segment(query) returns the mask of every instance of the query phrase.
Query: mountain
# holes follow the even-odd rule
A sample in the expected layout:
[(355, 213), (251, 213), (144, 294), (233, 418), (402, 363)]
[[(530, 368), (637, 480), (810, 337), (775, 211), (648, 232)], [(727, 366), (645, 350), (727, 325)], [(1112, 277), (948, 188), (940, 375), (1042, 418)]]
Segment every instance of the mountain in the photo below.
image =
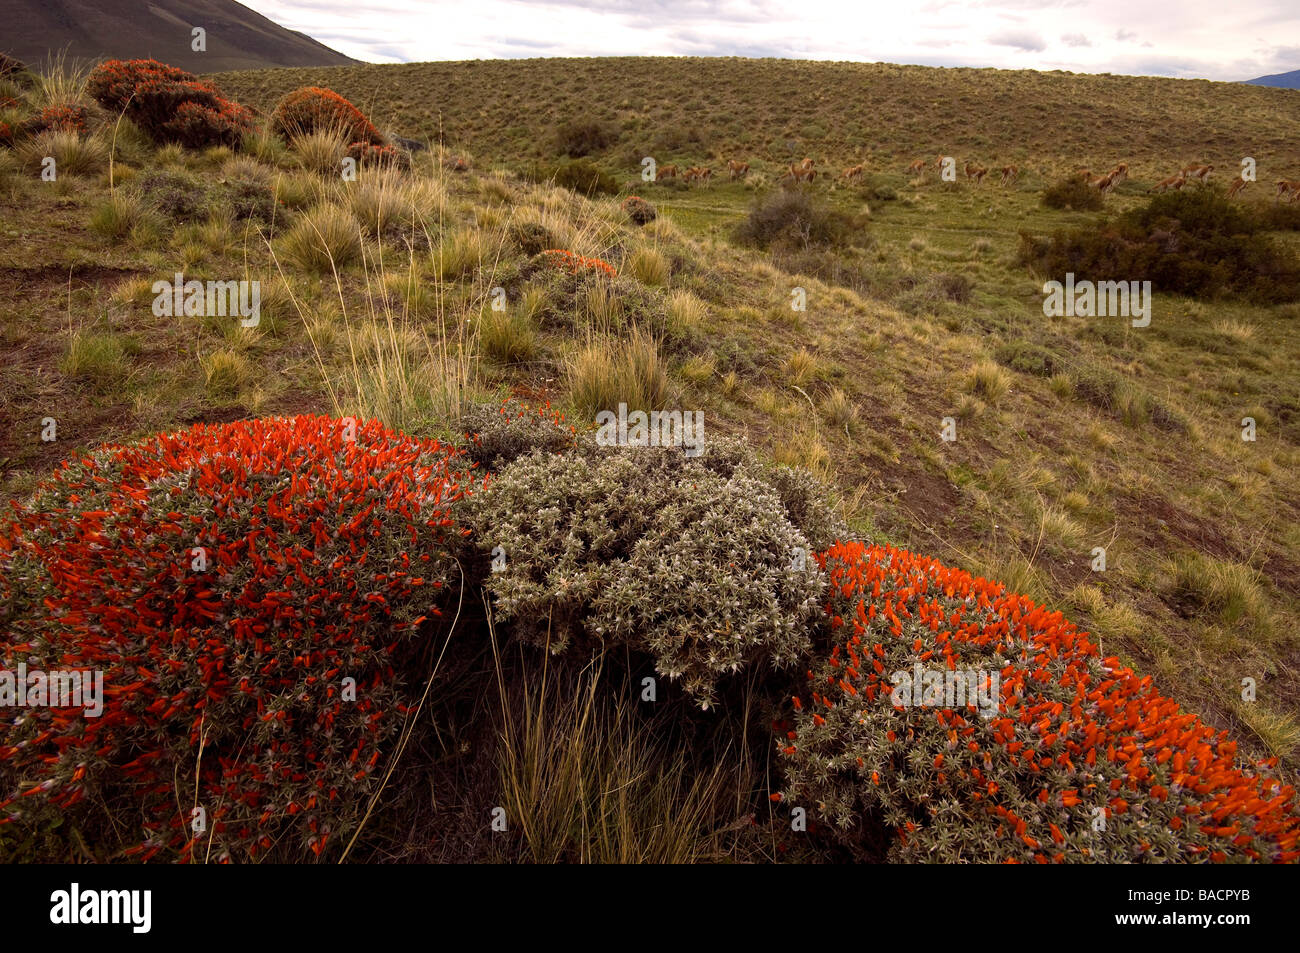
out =
[[(347, 65), (358, 62), (301, 33), (286, 29), (234, 0), (0, 0), (0, 50), (35, 67), (61, 51), (71, 60), (91, 61), (103, 58), (153, 58), (202, 74), (239, 69), (291, 66), (297, 67)], [(201, 26), (206, 32), (206, 52), (192, 51), (192, 28)]]
[(1300, 70), (1295, 70), (1285, 73), (1275, 74), (1244, 81), (1249, 84), (1294, 89), (1300, 89)]

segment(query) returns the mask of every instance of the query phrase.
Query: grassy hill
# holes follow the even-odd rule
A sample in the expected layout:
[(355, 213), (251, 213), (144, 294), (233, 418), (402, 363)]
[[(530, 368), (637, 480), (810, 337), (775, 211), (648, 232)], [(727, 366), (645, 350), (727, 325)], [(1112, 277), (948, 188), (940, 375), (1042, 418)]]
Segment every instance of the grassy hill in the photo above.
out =
[(622, 58), (409, 64), (231, 74), (221, 80), (243, 102), (269, 108), (281, 94), (302, 85), (325, 85), (371, 110), (379, 121), (474, 152), (492, 165), (551, 155), (553, 125), (572, 119), (608, 122), (619, 133), (615, 150), (631, 169), (647, 153), (660, 160), (722, 160), (735, 154), (778, 165), (808, 155), (835, 167), (868, 161), (873, 171), (903, 171), (896, 162), (947, 153), (989, 164), (1017, 164), (1038, 171), (1129, 162), (1137, 174), (1162, 177), (1168, 167), (1206, 161), (1225, 168), (1249, 154), (1263, 164), (1295, 164), (1293, 143), (1300, 128), (1300, 108), (1289, 91), (1240, 84), (1125, 76), (730, 58)]
[[(288, 66), (298, 67), (344, 65), (357, 62), (303, 34), (286, 29), (234, 0), (152, 0), (148, 3), (126, 3), (109, 0), (0, 0), (0, 17), (6, 25), (0, 51), (36, 66), (59, 54), (80, 62), (107, 58), (153, 58), (196, 72)], [(191, 47), (194, 26), (206, 30), (206, 52), (196, 52)]]
[[(1244, 155), (1258, 160), (1259, 177), (1237, 204), (1267, 217), (1274, 179), (1300, 177), (1294, 151), (1300, 105), (1287, 90), (1200, 81), (783, 61), (616, 59), (488, 62), (236, 72), (219, 77), (228, 95), (265, 110), (298, 85), (323, 84), (354, 100), (383, 128), (433, 143), (405, 176), (338, 181), (336, 152), (310, 153), (258, 135), (241, 152), (154, 147), (128, 125), (117, 127), (113, 165), (92, 156), (87, 174), (41, 183), (31, 154), (0, 152), (4, 243), (25, 251), (0, 272), (0, 452), (6, 497), (20, 497), (72, 450), (198, 422), (312, 411), (373, 416), (414, 433), (454, 434), (466, 407), (512, 396), (551, 403), (585, 426), (597, 395), (644, 384), (663, 405), (703, 410), (714, 433), (742, 434), (772, 461), (809, 471), (835, 490), (839, 512), (857, 535), (925, 552), (1058, 608), (1204, 720), (1294, 772), (1300, 735), (1300, 639), (1292, 622), (1300, 610), (1300, 304), (1157, 292), (1148, 328), (1122, 318), (1044, 317), (1043, 280), (1022, 258), (1027, 244), (1063, 228), (1097, 232), (1104, 219), (1147, 206), (1149, 186), (1192, 160), (1216, 165), (1207, 193), (1223, 188)], [(151, 284), (183, 270), (187, 277), (261, 279), (264, 321), (253, 330), (223, 319), (155, 317)], [(806, 154), (833, 173), (797, 190), (831, 237), (753, 245), (734, 230), (782, 195), (782, 164)], [(577, 119), (608, 123), (608, 141), (588, 157), (620, 192), (588, 198), (544, 180), (566, 162), (557, 124)], [(1102, 171), (1123, 160), (1132, 171), (1096, 212), (1044, 207), (1042, 191), (1080, 164)], [(611, 288), (559, 285), (538, 271), (537, 251), (559, 247), (609, 262), (619, 274)], [(1025, 170), (1011, 186), (906, 174), (909, 160), (942, 154)], [(714, 166), (712, 184), (641, 182), (641, 156)], [(656, 336), (638, 382), (624, 374), (633, 328)], [(310, 237), (330, 221), (346, 255), (321, 267)], [(633, 191), (659, 210), (645, 228), (631, 223), (619, 200)], [(1300, 234), (1280, 212), (1267, 236), (1295, 260)], [(748, 179), (728, 183), (720, 165), (733, 156), (752, 162)], [(246, 214), (232, 194), (274, 196), (274, 204)], [(865, 162), (862, 181), (835, 182), (840, 166)], [(59, 442), (40, 441), (40, 422), (59, 418)], [(1259, 423), (1255, 442), (1240, 439), (1244, 416)], [(957, 421), (957, 441), (939, 438), (945, 417)], [(1258, 684), (1258, 700), (1242, 700), (1244, 678)], [(1106, 570), (1093, 571), (1095, 547), (1106, 548)], [(452, 172), (452, 156), (469, 157), (470, 172)], [(500, 287), (508, 310), (491, 308)], [(105, 145), (115, 125), (101, 117)]]

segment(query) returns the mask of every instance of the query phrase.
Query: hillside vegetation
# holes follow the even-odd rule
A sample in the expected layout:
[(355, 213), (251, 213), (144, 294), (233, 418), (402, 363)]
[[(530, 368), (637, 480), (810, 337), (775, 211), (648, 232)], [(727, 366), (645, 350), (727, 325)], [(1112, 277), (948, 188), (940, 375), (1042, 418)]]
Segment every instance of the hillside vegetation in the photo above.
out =
[[(222, 74), (221, 93), (261, 113), (237, 148), (158, 145), (134, 122), (98, 110), (69, 82), (62, 94), (89, 108), (87, 134), (0, 149), (4, 247), (22, 250), (0, 269), (0, 450), (4, 496), (22, 501), (57, 464), (103, 442), (258, 416), (352, 415), (418, 436), (458, 442), (504, 399), (551, 405), (582, 433), (613, 406), (702, 410), (709, 440), (744, 436), (763, 464), (727, 455), (670, 478), (580, 456), (519, 466), (492, 508), (467, 518), (523, 550), (544, 531), (604, 542), (612, 566), (643, 559), (647, 579), (680, 578), (679, 563), (633, 548), (651, 530), (707, 566), (764, 553), (742, 599), (805, 619), (810, 593), (764, 589), (780, 552), (803, 539), (841, 579), (897, 579), (900, 611), (932, 579), (971, 594), (1005, 581), (997, 610), (1019, 618), (1022, 596), (1036, 600), (1050, 658), (1081, 685), (1130, 665), (1155, 685), (1115, 676), (1111, 706), (1137, 705), (1169, 725), (1168, 697), (1292, 779), (1300, 740), (1300, 485), (1300, 304), (1293, 296), (1300, 219), (1293, 204), (1272, 205), (1272, 181), (1300, 178), (1294, 143), (1300, 104), (1288, 90), (1174, 80), (775, 61), (615, 59), (375, 66)], [(681, 754), (636, 823), (649, 831), (680, 802), (698, 806), (682, 842), (646, 846), (646, 856), (675, 859), (812, 857), (786, 841), (778, 768), (695, 710), (693, 697), (641, 724), (635, 711), (595, 693), (595, 683), (648, 670), (626, 660), (580, 676), (589, 693), (571, 698), (581, 665), (497, 649), (495, 629), (472, 657), (455, 659), (448, 720), (426, 744), (454, 797), (431, 808), (417, 783), (402, 806), (427, 830), (463, 814), (461, 835), (416, 850), (420, 859), (498, 856), (467, 819), (503, 783), (510, 817), (532, 820), (506, 858), (590, 857), (571, 845), (576, 818), (548, 816), (542, 784), (588, 786), (585, 744), (625, 780), (677, 749), (728, 753), (708, 770)], [(845, 751), (854, 726), (711, 681), (723, 662), (674, 654), (671, 625), (629, 614), (658, 604), (642, 583), (539, 548), (529, 565), (566, 567), (543, 588), (505, 573), (486, 582), (508, 631), (512, 613), (598, 628), (620, 654), (678, 668), (730, 729), (776, 722), (815, 751)], [(1147, 327), (1124, 317), (1044, 316), (1042, 284), (1074, 260), (1086, 276), (1144, 261), (1233, 242), (1245, 283), (1220, 270), (1162, 270)], [(352, 143), (323, 131), (285, 144), (269, 115), (284, 95), (304, 85), (326, 85), (358, 105), (379, 130), (430, 145), (343, 182), (336, 170)], [(262, 321), (158, 315), (153, 284), (184, 278), (262, 281)], [(818, 856), (884, 857), (883, 832), (925, 812), (924, 798), (887, 777), (878, 794), (836, 788), (832, 813), (877, 810), (880, 824)], [(1131, 170), (1095, 211), (1045, 208), (1042, 192), (1084, 164), (1101, 173), (1123, 161)], [(842, 634), (772, 640), (758, 625), (735, 663), (750, 674), (765, 657), (862, 651)], [(681, 488), (707, 483), (748, 542), (730, 552), (691, 530), (711, 513)], [(905, 172), (909, 161), (945, 154), (991, 167), (983, 183)], [(1147, 188), (1192, 161), (1216, 165), (1210, 183), (1151, 201)], [(17, 107), (0, 117), (14, 124), (58, 99), (59, 88), (9, 81)], [(712, 166), (712, 182), (644, 182), (645, 155), (663, 164)], [(826, 548), (838, 535), (933, 556), (952, 571), (876, 549)], [(1245, 155), (1257, 159), (1260, 179), (1229, 204), (1222, 191)], [(829, 174), (802, 186), (779, 182), (785, 164), (807, 155)], [(816, 520), (791, 486), (812, 476), (833, 502)], [(573, 156), (567, 145), (578, 120), (608, 125)], [(613, 590), (625, 601), (579, 612), (580, 592)], [(1150, 255), (1102, 261), (1087, 237)], [(815, 793), (818, 768), (792, 764), (795, 793)], [(41, 181), (41, 158), (57, 145), (67, 176)], [(637, 494), (667, 515), (657, 529), (637, 521)], [(749, 176), (728, 182), (726, 159), (749, 160)], [(1125, 828), (1124, 850), (1150, 851), (1149, 839)], [(1051, 795), (1071, 806), (1077, 788), (1064, 776)], [(925, 830), (901, 849), (911, 859), (926, 856)], [(726, 825), (757, 810), (772, 828)], [(995, 170), (1013, 162), (1022, 175), (1003, 188)], [(837, 182), (841, 167), (866, 163), (860, 180)], [(519, 452), (479, 456), (494, 472)], [(509, 685), (489, 705), (471, 688)], [(575, 706), (548, 720), (539, 713), (566, 698)], [(58, 419), (58, 441), (40, 439), (48, 417)], [(530, 512), (570, 516), (533, 527)]]

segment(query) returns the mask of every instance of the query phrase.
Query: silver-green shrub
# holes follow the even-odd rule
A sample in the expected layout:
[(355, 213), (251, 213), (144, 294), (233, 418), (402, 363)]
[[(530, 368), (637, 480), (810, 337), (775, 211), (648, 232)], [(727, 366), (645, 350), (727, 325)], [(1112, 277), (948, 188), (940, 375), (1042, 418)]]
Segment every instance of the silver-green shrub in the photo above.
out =
[(784, 503), (740, 444), (719, 440), (698, 458), (689, 458), (680, 448), (598, 447), (585, 438), (571, 454), (535, 452), (505, 465), (472, 500), (470, 516), (480, 548), (497, 556), (487, 582), (497, 615), (526, 640), (555, 652), (624, 646), (653, 655), (658, 673), (677, 680), (705, 707), (715, 700), (719, 677), (764, 662), (778, 667), (793, 664), (809, 652), (825, 589), (824, 577), (810, 556), (810, 542), (788, 519)]

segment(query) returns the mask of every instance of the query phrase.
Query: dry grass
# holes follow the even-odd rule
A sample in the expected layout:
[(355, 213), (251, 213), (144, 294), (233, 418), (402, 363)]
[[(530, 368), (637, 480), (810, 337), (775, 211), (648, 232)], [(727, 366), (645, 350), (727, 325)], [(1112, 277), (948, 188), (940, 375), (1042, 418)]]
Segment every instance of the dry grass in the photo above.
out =
[(352, 215), (338, 205), (326, 204), (315, 207), (299, 218), (280, 241), (284, 258), (295, 267), (308, 273), (322, 275), (332, 274), (360, 260), (363, 244), (360, 227)]
[(604, 410), (616, 410), (620, 403), (626, 403), (629, 409), (648, 411), (664, 408), (670, 398), (671, 390), (666, 366), (653, 339), (636, 329), (628, 340), (620, 340), (591, 334), (587, 342), (567, 362), (565, 370), (571, 400), (581, 421), (593, 421), (597, 413)]

